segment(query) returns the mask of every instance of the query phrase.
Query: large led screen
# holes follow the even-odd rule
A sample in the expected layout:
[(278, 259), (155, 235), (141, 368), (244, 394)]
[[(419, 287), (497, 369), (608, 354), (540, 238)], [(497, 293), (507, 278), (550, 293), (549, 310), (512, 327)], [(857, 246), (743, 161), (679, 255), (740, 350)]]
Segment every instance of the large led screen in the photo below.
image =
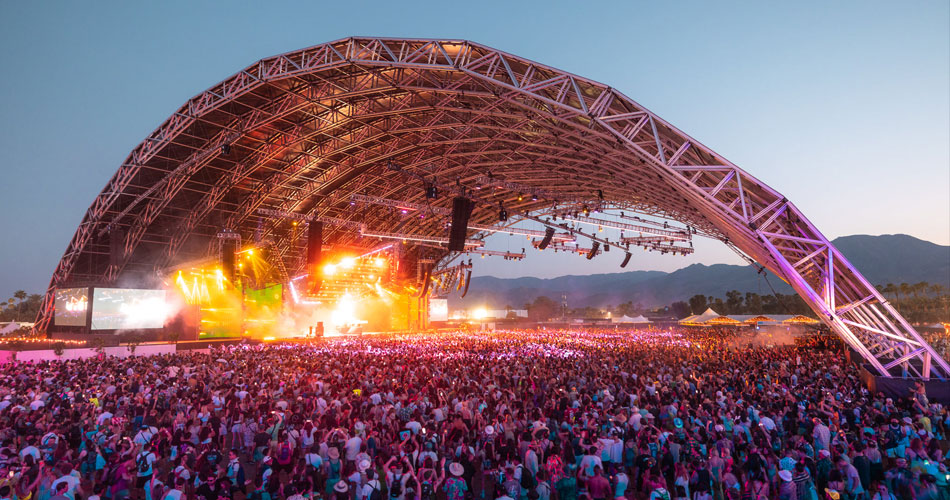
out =
[(448, 320), (448, 299), (438, 299), (434, 298), (429, 300), (429, 320), (432, 322), (444, 322)]
[(54, 301), (54, 324), (57, 326), (85, 326), (86, 324), (88, 305), (88, 288), (64, 288), (66, 289), (56, 289)]
[(92, 315), (91, 329), (98, 330), (143, 329), (163, 327), (167, 312), (164, 290), (95, 288), (93, 292)]

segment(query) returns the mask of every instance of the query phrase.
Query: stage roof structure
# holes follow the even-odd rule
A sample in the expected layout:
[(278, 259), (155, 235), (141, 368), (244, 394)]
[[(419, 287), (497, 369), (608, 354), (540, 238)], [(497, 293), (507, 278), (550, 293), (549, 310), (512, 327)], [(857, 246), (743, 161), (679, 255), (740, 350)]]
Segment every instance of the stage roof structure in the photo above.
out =
[[(87, 211), (54, 272), (36, 328), (45, 332), (53, 314), (53, 292), (57, 287), (119, 285), (149, 280), (178, 263), (213, 256), (223, 236), (268, 243), (291, 273), (302, 269), (300, 241), (288, 220), (328, 220), (325, 238), (343, 245), (372, 248), (379, 240), (362, 235), (361, 228), (431, 237), (446, 237), (445, 215), (455, 195), (476, 201), (468, 237), (478, 239), (499, 224), (499, 207), (514, 217), (564, 229), (548, 217), (567, 210), (614, 209), (677, 221), (696, 233), (718, 239), (789, 282), (817, 315), (880, 375), (947, 378), (950, 368), (919, 334), (786, 197), (610, 86), (467, 40), (356, 38), (343, 39), (260, 60), (187, 101), (131, 152)], [(448, 251), (431, 242), (414, 245), (421, 260), (445, 261)], [(408, 216), (387, 202), (364, 203), (366, 196), (422, 207)], [(439, 189), (440, 198), (426, 198), (429, 186)]]

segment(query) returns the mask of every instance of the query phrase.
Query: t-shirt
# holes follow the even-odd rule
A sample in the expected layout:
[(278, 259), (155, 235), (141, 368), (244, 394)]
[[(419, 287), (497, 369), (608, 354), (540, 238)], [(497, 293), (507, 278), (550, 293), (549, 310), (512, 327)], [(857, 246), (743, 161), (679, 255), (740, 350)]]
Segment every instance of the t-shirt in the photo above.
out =
[(362, 439), (358, 436), (354, 436), (347, 440), (344, 446), (345, 450), (345, 454), (346, 460), (350, 461), (354, 461), (356, 457), (360, 450), (360, 447), (362, 443)]
[[(138, 477), (147, 477), (153, 475), (152, 464), (156, 461), (156, 456), (150, 452), (143, 452), (136, 455), (135, 465)], [(147, 468), (143, 471), (142, 463), (147, 464)]]

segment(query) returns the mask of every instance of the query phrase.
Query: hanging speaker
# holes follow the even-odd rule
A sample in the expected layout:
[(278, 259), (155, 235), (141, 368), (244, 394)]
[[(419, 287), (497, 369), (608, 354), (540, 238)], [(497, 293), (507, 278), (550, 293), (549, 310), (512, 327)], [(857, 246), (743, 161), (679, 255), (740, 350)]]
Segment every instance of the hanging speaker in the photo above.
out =
[(110, 266), (115, 267), (119, 267), (121, 264), (123, 254), (124, 242), (124, 231), (117, 227), (109, 230), (110, 261)]
[(450, 229), (448, 249), (451, 251), (456, 251), (460, 252), (464, 250), (468, 223), (474, 204), (472, 200), (462, 197), (455, 197), (453, 201), (452, 221)]
[(552, 240), (555, 231), (552, 227), (547, 227), (545, 231), (545, 235), (539, 244), (537, 248), (540, 250), (544, 250), (549, 245)]
[(600, 242), (596, 241), (594, 241), (591, 248), (586, 257), (588, 261), (589, 260), (593, 259), (596, 255), (598, 251), (600, 246)]
[(627, 252), (620, 266), (621, 268), (625, 268), (628, 263), (629, 262), (631, 257), (631, 253)]
[(322, 283), (320, 265), (322, 258), (323, 222), (311, 221), (309, 225), (307, 236), (307, 267), (309, 275), (308, 281), (310, 293), (316, 293), (320, 290)]
[(222, 243), (222, 267), (224, 275), (229, 281), (233, 282), (235, 275), (234, 271), (235, 269), (235, 251), (236, 245), (235, 240), (229, 239), (225, 239)]
[(323, 233), (323, 223), (321, 222), (312, 221), (309, 225), (307, 243), (307, 264), (311, 269), (315, 269), (319, 267), (321, 261)]

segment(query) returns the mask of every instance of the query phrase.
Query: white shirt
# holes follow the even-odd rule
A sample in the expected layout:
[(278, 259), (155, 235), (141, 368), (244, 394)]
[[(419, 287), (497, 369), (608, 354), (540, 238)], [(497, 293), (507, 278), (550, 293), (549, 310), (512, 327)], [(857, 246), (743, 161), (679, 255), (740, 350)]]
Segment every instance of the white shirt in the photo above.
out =
[(353, 436), (344, 444), (345, 450), (345, 456), (348, 461), (352, 461), (356, 459), (356, 455), (359, 453), (360, 447), (362, 443), (362, 439), (357, 436)]

